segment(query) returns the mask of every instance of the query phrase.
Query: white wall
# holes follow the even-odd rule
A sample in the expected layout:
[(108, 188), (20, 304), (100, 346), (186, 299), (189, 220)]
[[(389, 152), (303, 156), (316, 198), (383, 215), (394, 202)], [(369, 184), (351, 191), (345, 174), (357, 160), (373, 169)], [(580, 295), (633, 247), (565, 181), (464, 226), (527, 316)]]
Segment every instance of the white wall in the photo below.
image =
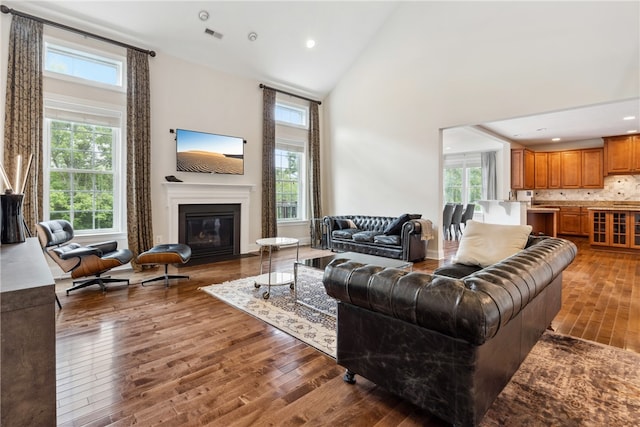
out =
[[(408, 2), (401, 5), (326, 100), (326, 138), (325, 155), (331, 157), (325, 176), (326, 209), (335, 213), (399, 214), (405, 212), (419, 212), (437, 224), (441, 223), (442, 189), (440, 129), (629, 98), (639, 96), (640, 48), (639, 4), (635, 2)], [(429, 256), (442, 256), (441, 239), (429, 243)]]

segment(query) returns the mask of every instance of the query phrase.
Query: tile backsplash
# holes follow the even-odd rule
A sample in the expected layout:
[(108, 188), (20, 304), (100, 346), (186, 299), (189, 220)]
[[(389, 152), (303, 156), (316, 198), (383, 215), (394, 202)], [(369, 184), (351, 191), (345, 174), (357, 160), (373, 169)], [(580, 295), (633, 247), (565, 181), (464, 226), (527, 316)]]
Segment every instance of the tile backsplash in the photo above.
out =
[(533, 190), (534, 200), (538, 203), (542, 201), (622, 201), (627, 202), (640, 201), (640, 175), (616, 175), (604, 177), (604, 189), (569, 189), (547, 190)]

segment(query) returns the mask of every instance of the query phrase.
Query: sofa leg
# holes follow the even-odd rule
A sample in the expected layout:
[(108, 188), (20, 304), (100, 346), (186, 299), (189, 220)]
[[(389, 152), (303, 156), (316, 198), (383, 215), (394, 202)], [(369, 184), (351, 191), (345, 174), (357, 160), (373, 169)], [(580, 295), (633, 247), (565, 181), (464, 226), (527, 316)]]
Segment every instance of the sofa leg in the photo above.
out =
[(343, 380), (347, 383), (351, 384), (355, 384), (356, 382), (355, 377), (355, 373), (347, 369), (343, 377)]

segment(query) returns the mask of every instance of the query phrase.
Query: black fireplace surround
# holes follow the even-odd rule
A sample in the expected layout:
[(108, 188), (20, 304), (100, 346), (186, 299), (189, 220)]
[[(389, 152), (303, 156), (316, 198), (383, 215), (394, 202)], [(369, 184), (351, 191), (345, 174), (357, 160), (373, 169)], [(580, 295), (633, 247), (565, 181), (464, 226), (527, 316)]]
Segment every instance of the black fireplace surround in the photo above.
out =
[(197, 264), (222, 260), (231, 258), (240, 254), (240, 204), (180, 204), (178, 217), (179, 223), (179, 242), (191, 246), (192, 254), (189, 264)]

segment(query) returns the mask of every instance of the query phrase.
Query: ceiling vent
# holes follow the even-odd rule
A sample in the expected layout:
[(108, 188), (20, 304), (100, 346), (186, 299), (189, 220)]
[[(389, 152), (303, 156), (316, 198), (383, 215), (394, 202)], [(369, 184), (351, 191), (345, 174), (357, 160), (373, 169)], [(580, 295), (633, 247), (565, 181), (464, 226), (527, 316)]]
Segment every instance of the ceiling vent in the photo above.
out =
[(206, 28), (205, 31), (205, 33), (219, 39), (221, 39), (223, 38), (223, 34), (215, 31), (208, 28)]

